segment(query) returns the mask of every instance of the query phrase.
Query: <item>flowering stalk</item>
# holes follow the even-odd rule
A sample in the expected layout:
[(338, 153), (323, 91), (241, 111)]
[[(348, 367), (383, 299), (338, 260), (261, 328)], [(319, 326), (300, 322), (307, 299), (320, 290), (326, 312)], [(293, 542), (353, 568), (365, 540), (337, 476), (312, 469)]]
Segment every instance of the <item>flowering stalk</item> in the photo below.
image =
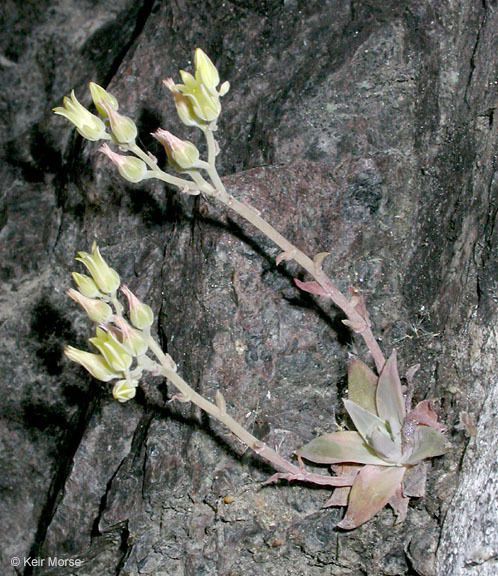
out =
[(292, 259), (304, 268), (316, 281), (323, 291), (319, 291), (311, 286), (309, 290), (301, 284), (302, 289), (328, 297), (345, 313), (352, 329), (362, 336), (372, 356), (379, 374), (383, 369), (385, 362), (384, 356), (372, 332), (368, 316), (359, 309), (355, 302), (347, 299), (338, 288), (322, 270), (321, 264), (326, 252), (319, 255), (313, 260), (284, 237), (259, 215), (258, 211), (249, 204), (241, 202), (227, 192), (218, 174), (215, 164), (215, 150), (216, 146), (212, 129), (208, 126), (204, 131), (208, 146), (208, 174), (215, 187), (215, 192), (208, 193), (249, 222), (282, 249), (279, 261)]
[[(292, 464), (254, 436), (227, 413), (225, 401), (221, 392), (217, 392), (215, 404), (193, 390), (176, 372), (176, 363), (162, 349), (149, 332), (154, 320), (153, 311), (148, 305), (140, 301), (121, 281), (116, 271), (109, 267), (101, 255), (98, 247), (94, 242), (91, 253), (79, 252), (77, 259), (85, 265), (92, 276), (88, 277), (73, 272), (73, 278), (78, 286), (98, 285), (103, 291), (93, 290), (88, 297), (73, 289), (68, 290), (69, 297), (80, 303), (95, 327), (96, 336), (89, 338), (89, 343), (100, 352), (95, 354), (68, 346), (65, 351), (67, 357), (82, 366), (96, 378), (105, 382), (116, 380), (113, 389), (113, 395), (120, 403), (134, 398), (142, 372), (147, 371), (164, 377), (179, 391), (175, 398), (183, 402), (191, 402), (221, 422), (242, 442), (271, 464), (288, 478), (331, 486), (351, 486), (355, 475), (334, 477), (306, 472), (303, 468)], [(117, 295), (118, 287), (125, 296), (128, 304), (126, 312)], [(151, 352), (158, 359), (158, 364), (146, 355)]]
[(160, 364), (160, 372), (181, 394), (176, 398), (183, 402), (191, 402), (226, 426), (237, 438), (261, 457), (270, 463), (278, 470), (285, 472), (285, 478), (290, 479), (304, 481), (326, 486), (351, 486), (354, 479), (354, 474), (347, 477), (334, 477), (306, 472), (304, 468), (296, 466), (285, 459), (272, 449), (253, 435), (227, 413), (224, 398), (219, 391), (216, 396), (216, 404), (211, 402), (195, 391), (177, 374), (175, 366), (154, 339), (150, 336), (148, 343), (150, 350), (156, 357)]
[[(340, 487), (324, 505), (348, 505), (346, 516), (338, 526), (345, 529), (355, 528), (368, 520), (388, 503), (401, 521), (406, 516), (409, 497), (422, 495), (423, 487), (415, 486), (413, 479), (404, 486), (404, 481), (423, 460), (443, 454), (447, 449), (443, 429), (429, 401), (425, 399), (411, 410), (409, 397), (404, 399), (394, 350), (387, 362), (373, 333), (363, 297), (353, 288), (348, 299), (323, 271), (322, 265), (327, 251), (310, 258), (268, 223), (254, 207), (237, 199), (227, 191), (216, 169), (217, 144), (214, 134), (221, 109), (220, 98), (228, 92), (229, 83), (220, 83), (218, 71), (204, 52), (197, 48), (194, 60), (195, 74), (181, 71), (182, 85), (167, 79), (164, 84), (172, 92), (178, 114), (184, 125), (198, 128), (203, 132), (207, 146), (207, 160), (202, 160), (195, 145), (160, 128), (152, 134), (164, 147), (169, 165), (183, 177), (175, 176), (161, 169), (155, 157), (136, 145), (137, 130), (133, 120), (117, 112), (118, 103), (114, 96), (92, 82), (90, 87), (95, 106), (102, 118), (98, 118), (81, 106), (74, 95), (64, 99), (64, 107), (53, 110), (73, 122), (80, 134), (90, 140), (111, 140), (131, 156), (115, 153), (105, 142), (100, 149), (115, 165), (123, 178), (134, 183), (155, 177), (191, 195), (200, 194), (216, 199), (251, 224), (282, 250), (275, 261), (294, 260), (312, 277), (313, 281), (294, 281), (301, 290), (328, 298), (347, 315), (343, 323), (362, 337), (375, 363), (377, 375), (358, 359), (348, 366), (349, 398), (343, 402), (356, 429), (319, 436), (298, 451), (299, 467), (288, 461), (254, 436), (227, 413), (225, 399), (219, 390), (214, 403), (191, 388), (176, 371), (176, 364), (151, 336), (154, 315), (150, 307), (143, 303), (125, 286), (120, 287), (128, 302), (127, 314), (117, 295), (120, 279), (117, 273), (106, 264), (95, 243), (91, 253), (79, 252), (77, 259), (85, 265), (91, 277), (76, 272), (72, 275), (80, 291), (68, 290), (68, 295), (80, 304), (96, 326), (96, 335), (89, 341), (100, 353), (91, 353), (67, 347), (66, 356), (85, 367), (95, 378), (105, 382), (116, 379), (112, 393), (118, 401), (125, 402), (134, 397), (143, 371), (163, 376), (178, 392), (174, 398), (183, 402), (191, 402), (226, 426), (239, 440), (279, 471), (268, 480), (283, 479), (305, 481), (324, 486)], [(332, 465), (335, 476), (310, 473), (304, 469), (301, 457), (315, 463)], [(406, 373), (409, 383), (417, 368)]]

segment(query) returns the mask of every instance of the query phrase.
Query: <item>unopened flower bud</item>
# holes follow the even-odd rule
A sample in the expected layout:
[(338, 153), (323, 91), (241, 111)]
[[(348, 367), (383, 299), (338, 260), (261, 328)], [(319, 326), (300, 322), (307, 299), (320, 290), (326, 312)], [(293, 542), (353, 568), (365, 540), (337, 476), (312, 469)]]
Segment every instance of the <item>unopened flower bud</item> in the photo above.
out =
[(73, 272), (72, 277), (78, 288), (81, 293), (85, 296), (89, 298), (94, 298), (98, 297), (102, 295), (98, 288), (93, 279), (86, 275), (75, 272)]
[(71, 288), (67, 291), (67, 295), (82, 306), (91, 320), (96, 323), (105, 323), (112, 317), (112, 308), (107, 304), (101, 300), (90, 298)]
[(137, 128), (134, 122), (131, 118), (122, 115), (112, 108), (107, 102), (101, 101), (101, 106), (107, 114), (113, 137), (118, 144), (132, 144), (135, 140), (137, 136)]
[(90, 342), (99, 350), (106, 361), (113, 370), (117, 372), (124, 372), (130, 368), (132, 361), (132, 357), (128, 352), (124, 345), (119, 342), (108, 332), (97, 327), (95, 337), (89, 339)]
[(199, 159), (199, 152), (195, 145), (188, 141), (183, 141), (167, 131), (160, 128), (151, 134), (164, 146), (170, 164), (179, 171), (192, 169), (196, 167)]
[(121, 289), (128, 301), (129, 307), (129, 314), (130, 320), (133, 326), (141, 330), (148, 328), (151, 326), (154, 320), (154, 315), (152, 309), (146, 304), (140, 301), (126, 286), (122, 286)]
[(119, 107), (117, 99), (103, 88), (94, 82), (90, 82), (89, 85), (90, 90), (94, 104), (99, 113), (103, 116), (107, 116), (108, 114), (104, 107), (103, 108), (102, 103), (104, 103), (112, 109), (116, 111)]
[(190, 100), (194, 114), (200, 119), (205, 122), (212, 122), (217, 119), (221, 111), (221, 106), (218, 93), (214, 92), (210, 92), (208, 88), (202, 83), (196, 79), (188, 72), (180, 70), (180, 75), (184, 84), (179, 84), (175, 86), (182, 94)]
[(146, 353), (148, 346), (147, 342), (141, 332), (128, 324), (125, 319), (120, 316), (115, 316), (113, 319), (114, 324), (119, 328), (120, 335), (120, 339), (123, 344), (133, 356), (140, 356)]
[(146, 164), (140, 159), (133, 156), (122, 155), (115, 152), (106, 144), (103, 144), (98, 150), (107, 156), (108, 156), (113, 163), (117, 168), (121, 176), (126, 180), (133, 183), (138, 183), (147, 177), (147, 172), (148, 172)]
[(229, 81), (224, 81), (221, 85), (218, 92), (220, 97), (221, 97), (225, 96), (228, 92), (230, 88), (230, 84)]
[(196, 48), (194, 56), (195, 76), (196, 80), (205, 86), (211, 94), (217, 94), (216, 89), (220, 81), (218, 71), (208, 56), (207, 56), (201, 48)]
[(119, 380), (114, 385), (112, 393), (114, 398), (119, 402), (123, 403), (135, 397), (138, 384), (138, 380)]
[(64, 351), (65, 355), (71, 360), (81, 365), (97, 379), (101, 381), (108, 382), (119, 375), (115, 374), (102, 355), (88, 352), (80, 350), (71, 346), (67, 346)]
[(189, 98), (180, 92), (171, 78), (167, 78), (163, 82), (173, 94), (175, 104), (178, 116), (183, 123), (188, 126), (195, 126), (201, 128), (206, 127), (206, 122), (195, 115), (192, 104)]
[(75, 260), (82, 262), (87, 268), (98, 287), (102, 292), (111, 294), (116, 291), (120, 284), (120, 279), (118, 273), (107, 265), (107, 264), (100, 254), (100, 251), (95, 241), (92, 245), (92, 250), (91, 254), (84, 252), (78, 252), (78, 256)]
[(79, 134), (90, 141), (96, 141), (109, 138), (107, 134), (105, 125), (101, 119), (88, 111), (85, 107), (80, 104), (75, 95), (73, 90), (70, 97), (63, 97), (63, 107), (57, 107), (53, 109), (54, 113), (65, 117), (74, 124)]

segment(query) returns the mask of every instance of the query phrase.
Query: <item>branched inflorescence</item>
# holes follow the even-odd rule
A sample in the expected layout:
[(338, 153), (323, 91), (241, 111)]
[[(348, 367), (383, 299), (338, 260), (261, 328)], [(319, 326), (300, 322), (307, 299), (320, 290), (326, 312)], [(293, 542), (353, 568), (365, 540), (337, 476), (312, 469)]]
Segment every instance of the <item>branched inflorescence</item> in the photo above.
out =
[[(154, 316), (150, 307), (137, 299), (126, 286), (120, 286), (128, 304), (127, 314), (118, 297), (120, 277), (103, 259), (95, 242), (90, 253), (80, 252), (76, 259), (83, 263), (90, 275), (72, 273), (78, 290), (70, 289), (67, 294), (82, 306), (95, 326), (95, 336), (89, 340), (99, 353), (91, 353), (67, 346), (66, 356), (85, 367), (95, 378), (105, 382), (114, 380), (113, 395), (121, 403), (133, 398), (144, 370), (165, 378), (177, 389), (176, 400), (193, 403), (222, 423), (245, 444), (279, 471), (268, 480), (298, 480), (336, 488), (324, 506), (347, 506), (346, 515), (338, 526), (344, 529), (355, 528), (370, 519), (388, 503), (393, 508), (399, 522), (406, 516), (409, 497), (424, 495), (425, 459), (441, 455), (448, 449), (443, 430), (430, 403), (426, 399), (411, 409), (409, 399), (404, 397), (398, 372), (395, 352), (386, 360), (373, 334), (365, 303), (358, 291), (352, 288), (347, 298), (321, 268), (326, 251), (310, 258), (279, 233), (248, 203), (239, 201), (225, 189), (214, 163), (219, 150), (214, 135), (221, 110), (220, 99), (230, 90), (227, 81), (221, 84), (217, 69), (204, 52), (198, 48), (194, 57), (195, 74), (180, 71), (182, 83), (177, 85), (171, 78), (163, 82), (173, 95), (177, 112), (182, 122), (203, 132), (207, 146), (207, 159), (202, 160), (196, 146), (160, 128), (152, 134), (165, 148), (169, 164), (180, 176), (162, 170), (154, 156), (136, 145), (137, 129), (133, 120), (121, 114), (115, 97), (97, 84), (90, 82), (90, 90), (98, 115), (92, 114), (78, 102), (73, 91), (54, 112), (69, 119), (83, 137), (92, 141), (110, 141), (119, 149), (118, 153), (105, 142), (98, 149), (109, 158), (123, 178), (132, 183), (154, 178), (175, 186), (186, 194), (212, 197), (237, 213), (274, 242), (282, 250), (275, 261), (294, 260), (313, 278), (308, 282), (294, 281), (300, 289), (330, 300), (346, 314), (345, 324), (362, 337), (372, 357), (377, 374), (359, 359), (351, 360), (348, 369), (348, 399), (343, 401), (355, 429), (322, 435), (297, 451), (298, 465), (288, 461), (255, 437), (228, 414), (222, 392), (218, 391), (213, 402), (196, 392), (178, 374), (173, 359), (163, 351), (151, 334)], [(314, 463), (330, 465), (334, 475), (311, 473), (304, 468), (302, 458)], [(416, 370), (414, 366), (406, 375), (409, 385)]]

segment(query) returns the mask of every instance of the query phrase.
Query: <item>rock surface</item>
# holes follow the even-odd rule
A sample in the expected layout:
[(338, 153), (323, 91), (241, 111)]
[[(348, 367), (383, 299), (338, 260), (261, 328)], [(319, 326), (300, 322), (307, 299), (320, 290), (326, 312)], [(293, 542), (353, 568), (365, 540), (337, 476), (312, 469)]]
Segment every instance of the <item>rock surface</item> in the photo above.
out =
[[(497, 568), (497, 276), (497, 169), (498, 7), (494, 0), (304, 2), (297, 0), (211, 2), (143, 0), (4, 1), (0, 18), (1, 145), (0, 240), (0, 339), (3, 394), (1, 429), (1, 566), (4, 574), (102, 576), (169, 575), (493, 575)], [(354, 532), (336, 531), (341, 509), (320, 509), (329, 491), (285, 483), (261, 487), (272, 470), (247, 452), (221, 427), (185, 404), (169, 403), (172, 391), (152, 376), (146, 379), (136, 400), (119, 406), (106, 389), (62, 357), (66, 342), (85, 348), (89, 325), (65, 296), (75, 252), (97, 239), (106, 257), (135, 292), (158, 312), (156, 331), (184, 377), (209, 398), (222, 389), (232, 415), (285, 456), (321, 432), (342, 421), (347, 353), (365, 354), (362, 344), (341, 328), (340, 315), (327, 302), (298, 292), (291, 279), (303, 273), (291, 265), (275, 266), (276, 248), (231, 214), (202, 199), (185, 198), (157, 183), (125, 185), (95, 148), (49, 111), (73, 86), (82, 103), (89, 105), (88, 80), (105, 85), (118, 97), (121, 109), (137, 120), (144, 145), (161, 156), (149, 133), (160, 125), (184, 137), (195, 138), (175, 119), (173, 106), (160, 81), (188, 66), (195, 46), (204, 47), (231, 85), (219, 125), (220, 169), (231, 192), (257, 206), (279, 230), (310, 254), (327, 250), (326, 269), (344, 290), (353, 283), (366, 296), (375, 331), (385, 351), (397, 348), (403, 370), (420, 361), (415, 398), (433, 398), (449, 430), (453, 451), (431, 464), (426, 498), (412, 501), (405, 524), (394, 526), (389, 508)], [(48, 558), (81, 560), (82, 566), (48, 567)], [(23, 561), (28, 558), (46, 560), (41, 567)], [(9, 564), (14, 555), (22, 560), (18, 570)]]

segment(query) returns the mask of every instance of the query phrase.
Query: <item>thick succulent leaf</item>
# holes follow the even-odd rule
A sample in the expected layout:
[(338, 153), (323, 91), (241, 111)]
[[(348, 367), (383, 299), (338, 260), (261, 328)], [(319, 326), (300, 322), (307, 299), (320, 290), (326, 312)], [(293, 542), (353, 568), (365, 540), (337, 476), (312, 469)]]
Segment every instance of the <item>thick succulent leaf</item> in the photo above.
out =
[(449, 447), (446, 437), (438, 431), (430, 427), (424, 426), (417, 426), (413, 438), (413, 448), (403, 459), (404, 464), (415, 464), (424, 459), (442, 455), (448, 451)]
[(409, 498), (404, 495), (400, 484), (395, 492), (388, 502), (388, 503), (392, 508), (395, 514), (396, 518), (395, 524), (402, 523), (405, 519), (407, 515), (408, 508), (409, 502)]
[(395, 442), (378, 429), (375, 429), (372, 433), (370, 439), (369, 444), (377, 455), (389, 462), (396, 464), (400, 463), (401, 457), (401, 441)]
[(384, 468), (376, 466), (367, 465), (359, 472), (352, 486), (349, 498), (349, 504), (344, 518), (337, 526), (344, 529), (354, 529), (370, 519), (381, 509), (388, 503), (400, 486), (406, 469), (405, 467), (392, 467)]
[(380, 418), (384, 420), (389, 421), (394, 435), (398, 435), (405, 417), (405, 405), (401, 387), (401, 384), (397, 368), (396, 351), (393, 352), (387, 361), (379, 377), (376, 395), (376, 400), (377, 412)]
[(403, 480), (402, 492), (405, 497), (421, 497), (425, 496), (425, 492), (427, 473), (427, 465), (424, 461), (418, 464), (408, 468)]
[(423, 400), (412, 410), (408, 414), (404, 422), (411, 421), (428, 426), (440, 431), (446, 430), (446, 426), (438, 421), (437, 415), (432, 406), (431, 402), (428, 400)]
[(383, 466), (389, 465), (385, 461), (378, 457), (365, 443), (359, 434), (354, 431), (344, 431), (342, 432), (336, 432), (319, 436), (297, 451), (297, 455), (315, 463), (324, 464), (336, 464), (344, 462), (351, 462), (363, 464), (375, 464)]
[(373, 414), (377, 415), (376, 402), (375, 398), (378, 378), (370, 368), (359, 359), (354, 359), (348, 365), (348, 398), (360, 406)]
[(339, 487), (334, 490), (332, 494), (326, 501), (322, 506), (322, 508), (326, 508), (334, 506), (347, 506), (348, 504), (351, 487)]
[(388, 432), (384, 422), (374, 414), (366, 410), (357, 404), (349, 400), (345, 399), (343, 401), (346, 409), (354, 424), (357, 430), (366, 442), (369, 443), (373, 431), (377, 429), (385, 431), (388, 436)]

